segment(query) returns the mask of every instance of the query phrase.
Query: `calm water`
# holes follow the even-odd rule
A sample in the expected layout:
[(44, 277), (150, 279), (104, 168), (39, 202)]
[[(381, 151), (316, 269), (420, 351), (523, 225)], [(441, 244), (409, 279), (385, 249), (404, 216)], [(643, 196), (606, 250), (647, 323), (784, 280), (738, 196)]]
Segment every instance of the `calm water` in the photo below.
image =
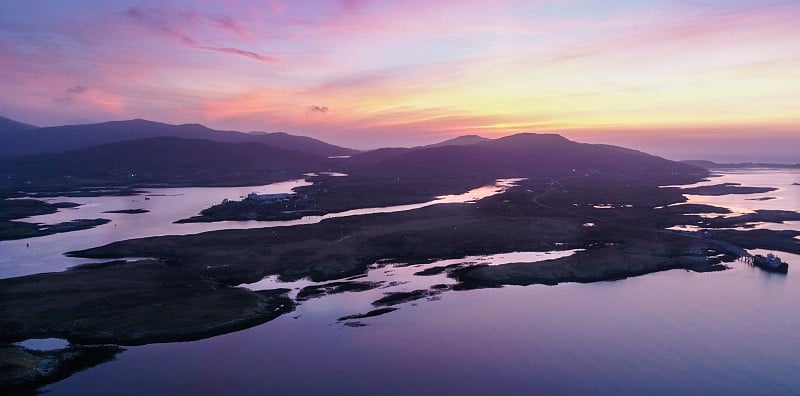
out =
[[(800, 266), (800, 256), (780, 253), (790, 264), (789, 276), (770, 274), (737, 262), (729, 271), (701, 274), (675, 270), (613, 282), (501, 288), (444, 293), (425, 300), (400, 305), (398, 311), (361, 321), (366, 327), (351, 327), (337, 321), (337, 317), (370, 311), (370, 303), (383, 294), (383, 289), (328, 296), (303, 302), (296, 311), (261, 326), (201, 341), (131, 347), (114, 361), (92, 368), (44, 389), (54, 395), (69, 394), (473, 394), (796, 394), (800, 393), (800, 280), (795, 272)], [(450, 281), (443, 275), (424, 277), (412, 275), (424, 267), (389, 265), (373, 265), (366, 280), (386, 281), (393, 279), (409, 290)], [(749, 185), (773, 185), (758, 176), (779, 177), (774, 172), (752, 171), (722, 176)], [(771, 193), (785, 203), (797, 198), (797, 191), (787, 188)], [(799, 183), (798, 172), (786, 172), (779, 178), (792, 178)], [(273, 278), (249, 287), (273, 287)], [(758, 207), (775, 201), (750, 201)], [(498, 259), (467, 257), (465, 261)], [(310, 283), (302, 281), (288, 287), (301, 287)], [(745, 199), (753, 196), (736, 196), (729, 199)]]
[[(134, 238), (162, 235), (183, 235), (223, 229), (240, 229), (311, 224), (331, 218), (405, 211), (443, 203), (468, 203), (493, 195), (501, 193), (522, 179), (499, 179), (494, 185), (481, 187), (456, 195), (446, 195), (427, 202), (386, 207), (371, 207), (317, 216), (307, 216), (300, 219), (287, 221), (228, 221), (209, 223), (190, 223), (174, 224), (175, 221), (196, 215), (202, 210), (227, 199), (239, 200), (251, 192), (262, 194), (289, 193), (296, 187), (310, 185), (307, 181), (300, 179), (260, 186), (209, 188), (181, 188), (149, 189), (147, 194), (128, 197), (59, 197), (47, 199), (48, 202), (74, 202), (82, 205), (75, 208), (62, 209), (52, 214), (29, 217), (22, 220), (29, 222), (49, 224), (85, 218), (106, 218), (113, 221), (95, 228), (34, 238), (0, 242), (0, 279), (38, 273), (60, 271), (75, 265), (88, 262), (101, 262), (106, 260), (91, 260), (66, 257), (62, 253), (104, 245), (116, 241)], [(122, 209), (145, 209), (151, 212), (139, 214), (116, 214), (102, 212)], [(343, 177), (348, 175), (336, 173), (332, 176)]]
[[(756, 170), (735, 170), (717, 174), (709, 180), (688, 186), (692, 187), (725, 183), (739, 183), (743, 186), (754, 187), (772, 187), (778, 190), (765, 193), (751, 194), (735, 194), (715, 196), (686, 195), (688, 203), (707, 204), (729, 209), (732, 213), (723, 215), (717, 214), (701, 214), (709, 217), (724, 216), (735, 216), (743, 214), (752, 213), (756, 210), (781, 210), (796, 211), (800, 210), (800, 186), (793, 183), (800, 183), (800, 170), (760, 169)], [(760, 228), (776, 230), (800, 230), (800, 222), (795, 221), (780, 223), (753, 223), (754, 228)], [(698, 230), (697, 227), (689, 226), (679, 226), (674, 229)], [(734, 229), (747, 229), (740, 227)]]
[(132, 347), (115, 361), (93, 368), (46, 388), (54, 394), (529, 394), (795, 394), (800, 391), (800, 322), (796, 308), (800, 290), (796, 277), (774, 276), (740, 264), (732, 270), (705, 275), (676, 270), (616, 282), (504, 288), (442, 294), (439, 300), (404, 305), (399, 311), (362, 321), (370, 326), (354, 328), (336, 323), (336, 317), (368, 310), (368, 303), (355, 292), (305, 302), (296, 312), (255, 328), (196, 342)]

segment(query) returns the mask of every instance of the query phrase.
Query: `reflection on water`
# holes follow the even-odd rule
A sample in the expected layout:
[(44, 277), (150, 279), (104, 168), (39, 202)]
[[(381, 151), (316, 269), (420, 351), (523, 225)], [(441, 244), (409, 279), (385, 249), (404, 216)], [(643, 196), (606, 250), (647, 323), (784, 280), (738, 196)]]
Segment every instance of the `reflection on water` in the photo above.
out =
[(69, 342), (67, 340), (55, 338), (47, 338), (45, 339), (30, 339), (14, 344), (24, 347), (28, 349), (44, 351), (63, 349), (69, 346)]
[[(310, 185), (310, 183), (300, 179), (260, 186), (209, 188), (181, 188), (149, 189), (147, 194), (141, 196), (109, 197), (50, 198), (47, 202), (60, 202), (67, 201), (82, 204), (78, 207), (60, 210), (56, 213), (27, 218), (22, 221), (49, 224), (83, 218), (108, 218), (111, 222), (91, 229), (11, 241), (0, 241), (0, 279), (37, 273), (59, 271), (81, 263), (106, 261), (65, 257), (62, 253), (104, 245), (116, 241), (134, 238), (163, 235), (181, 235), (226, 229), (240, 229), (313, 224), (330, 218), (406, 211), (443, 203), (467, 203), (500, 193), (524, 179), (499, 179), (494, 186), (485, 186), (468, 191), (462, 194), (441, 196), (431, 201), (415, 204), (357, 209), (320, 216), (307, 216), (300, 219), (285, 221), (226, 221), (210, 223), (173, 223), (177, 220), (194, 216), (204, 209), (220, 202), (224, 199), (241, 199), (252, 191), (261, 194), (290, 193), (293, 188)], [(144, 209), (150, 212), (139, 214), (103, 213), (110, 210)]]
[[(292, 313), (257, 327), (200, 341), (130, 347), (115, 360), (81, 372), (43, 389), (53, 395), (92, 394), (140, 395), (145, 394), (495, 394), (516, 395), (543, 394), (654, 394), (800, 394), (800, 310), (800, 276), (770, 274), (739, 261), (727, 271), (700, 274), (678, 269), (611, 282), (501, 288), (443, 293), (430, 301), (402, 304), (397, 312), (361, 320), (367, 327), (347, 327), (336, 318), (370, 310), (370, 303), (390, 290), (413, 290), (451, 281), (442, 274), (426, 277), (414, 274), (435, 264), (408, 266), (376, 263), (362, 280), (395, 283), (390, 288), (333, 295), (305, 302)], [(778, 253), (787, 263), (800, 263), (799, 255)], [(754, 180), (758, 174), (741, 174), (746, 179)], [(308, 286), (301, 281), (290, 288)], [(261, 286), (271, 287), (274, 277)], [(753, 202), (766, 205), (778, 200)], [(752, 185), (770, 185), (756, 180)]]
[(708, 181), (702, 182), (684, 187), (691, 187), (729, 183), (739, 183), (743, 186), (750, 187), (770, 187), (777, 188), (777, 190), (764, 193), (750, 194), (732, 194), (717, 196), (686, 195), (689, 204), (705, 204), (727, 208), (732, 211), (733, 215), (751, 213), (758, 209), (765, 210), (786, 210), (797, 211), (800, 207), (800, 186), (792, 184), (800, 182), (800, 169), (751, 169), (747, 170), (724, 171), (726, 173), (718, 173)]
[[(361, 320), (367, 327), (345, 327), (337, 318), (366, 310), (362, 293), (345, 293), (307, 301), (294, 312), (257, 327), (196, 342), (131, 347), (116, 360), (85, 371), (44, 389), (54, 394), (226, 394), (259, 395), (268, 389), (270, 394), (599, 394), (603, 395), (634, 394), (797, 394), (800, 390), (800, 331), (800, 318), (795, 303), (800, 300), (800, 278), (789, 275), (777, 279), (737, 261), (732, 270), (704, 274), (675, 270), (612, 282), (550, 286), (513, 287), (443, 293), (437, 300), (403, 304), (398, 312)], [(379, 297), (383, 291), (372, 289), (370, 297)], [(393, 269), (397, 281), (406, 279)]]
[(500, 194), (520, 181), (526, 179), (497, 179), (495, 186), (486, 186), (477, 188), (461, 194), (440, 196), (433, 200), (426, 202), (416, 204), (400, 205), (388, 207), (367, 208), (350, 210), (342, 212), (327, 214), (323, 216), (309, 216), (299, 220), (280, 222), (274, 222), (280, 225), (309, 224), (316, 223), (325, 219), (362, 215), (408, 211), (438, 204), (451, 203), (472, 203), (476, 201), (493, 195)]
[[(703, 204), (726, 208), (732, 212), (728, 214), (698, 213), (700, 216), (712, 218), (717, 216), (730, 217), (751, 213), (757, 210), (777, 210), (796, 211), (800, 210), (800, 186), (793, 183), (800, 183), (800, 169), (744, 169), (715, 174), (710, 180), (682, 187), (692, 187), (712, 185), (726, 183), (739, 183), (743, 186), (750, 187), (773, 187), (778, 189), (767, 193), (745, 194), (730, 194), (718, 196), (711, 196), (686, 194), (687, 204)], [(757, 229), (784, 230), (800, 230), (800, 221), (788, 221), (783, 223), (749, 223), (747, 227), (729, 228), (738, 230)], [(694, 231), (703, 230), (697, 226), (688, 225), (675, 227), (671, 229)]]
[[(572, 249), (574, 250), (515, 252), (476, 256), (467, 256), (455, 259), (438, 260), (423, 264), (394, 263), (389, 260), (383, 260), (370, 266), (366, 276), (357, 278), (358, 282), (376, 282), (382, 285), (377, 292), (359, 292), (362, 309), (368, 309), (371, 302), (381, 297), (381, 293), (406, 292), (424, 289), (429, 289), (435, 285), (451, 285), (456, 282), (448, 277), (445, 271), (429, 275), (422, 275), (418, 272), (435, 268), (456, 265), (497, 265), (513, 263), (533, 263), (561, 258), (573, 255), (583, 249)], [(238, 285), (254, 291), (281, 288), (291, 289), (289, 296), (295, 299), (298, 291), (304, 287), (323, 284), (304, 279), (290, 282), (285, 282), (278, 280), (277, 276), (269, 276), (257, 282)]]
[[(300, 179), (260, 186), (209, 188), (175, 188), (149, 189), (147, 194), (134, 196), (118, 197), (61, 197), (44, 199), (49, 202), (74, 202), (82, 205), (75, 208), (61, 209), (56, 213), (25, 218), (21, 221), (49, 224), (84, 218), (107, 218), (112, 222), (90, 229), (50, 235), (41, 237), (0, 242), (0, 278), (11, 277), (43, 272), (59, 271), (80, 263), (103, 261), (69, 258), (62, 255), (67, 251), (85, 249), (125, 239), (157, 235), (194, 233), (224, 228), (236, 228), (257, 227), (256, 222), (237, 222), (236, 227), (205, 224), (173, 224), (176, 220), (193, 216), (206, 208), (219, 203), (224, 199), (238, 199), (253, 191), (262, 194), (291, 192), (293, 188), (311, 184)], [(150, 211), (142, 214), (102, 213), (108, 210), (143, 209)]]

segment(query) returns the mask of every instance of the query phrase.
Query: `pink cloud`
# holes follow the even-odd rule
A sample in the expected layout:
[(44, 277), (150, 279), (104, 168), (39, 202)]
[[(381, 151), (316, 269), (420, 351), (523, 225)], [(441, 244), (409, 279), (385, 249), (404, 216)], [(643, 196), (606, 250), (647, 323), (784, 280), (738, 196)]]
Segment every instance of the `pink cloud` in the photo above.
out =
[[(234, 47), (205, 44), (200, 42), (178, 28), (174, 26), (179, 22), (173, 14), (165, 10), (153, 9), (143, 9), (136, 7), (131, 7), (124, 13), (127, 17), (148, 28), (161, 34), (178, 39), (180, 43), (189, 47), (245, 57), (267, 63), (279, 63), (278, 58), (261, 54), (257, 52)], [(235, 32), (241, 35), (247, 34), (238, 22), (229, 17), (213, 16), (205, 19), (211, 19), (214, 26)], [(201, 18), (192, 13), (180, 13), (182, 19), (196, 25)]]
[(340, 0), (340, 1), (345, 8), (351, 11), (356, 11), (366, 6), (370, 1), (368, 0)]

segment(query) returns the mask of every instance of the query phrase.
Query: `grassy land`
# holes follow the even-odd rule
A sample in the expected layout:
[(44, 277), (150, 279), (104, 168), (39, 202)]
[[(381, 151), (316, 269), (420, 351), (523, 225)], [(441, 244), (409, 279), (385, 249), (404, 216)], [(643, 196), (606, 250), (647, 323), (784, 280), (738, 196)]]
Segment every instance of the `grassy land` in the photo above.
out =
[[(665, 230), (669, 226), (697, 223), (697, 210), (726, 213), (720, 208), (681, 204), (684, 200), (680, 188), (660, 188), (647, 182), (599, 176), (529, 179), (510, 191), (472, 204), (436, 205), (412, 211), (330, 219), (317, 224), (258, 229), (216, 231), (194, 235), (153, 237), (121, 241), (71, 254), (78, 257), (97, 258), (152, 257), (152, 260), (86, 266), (70, 271), (0, 280), (0, 340), (15, 341), (30, 338), (56, 337), (84, 343), (140, 344), (194, 339), (232, 331), (268, 321), (292, 309), (294, 302), (283, 294), (287, 290), (256, 292), (234, 287), (275, 274), (285, 281), (306, 278), (319, 282), (334, 281), (304, 289), (302, 298), (312, 298), (345, 291), (368, 290), (376, 285), (345, 279), (367, 273), (368, 266), (382, 259), (410, 263), (518, 251), (546, 251), (560, 249), (582, 249), (572, 256), (534, 263), (515, 263), (488, 267), (459, 265), (440, 269), (460, 282), (454, 287), (440, 285), (399, 295), (389, 295), (372, 303), (377, 307), (390, 306), (456, 289), (540, 283), (589, 282), (615, 279), (678, 268), (700, 271), (724, 270), (724, 262), (735, 259), (738, 247), (763, 247), (800, 253), (799, 231), (715, 231), (712, 238)], [(347, 193), (346, 180), (329, 181), (326, 189), (314, 190), (327, 207), (345, 210), (357, 203), (357, 197)], [(396, 200), (394, 186), (355, 184), (352, 190), (383, 204)], [(434, 191), (473, 184), (474, 180), (442, 185), (421, 183), (402, 200), (427, 198)], [(758, 219), (781, 219), (793, 213), (757, 213)]]

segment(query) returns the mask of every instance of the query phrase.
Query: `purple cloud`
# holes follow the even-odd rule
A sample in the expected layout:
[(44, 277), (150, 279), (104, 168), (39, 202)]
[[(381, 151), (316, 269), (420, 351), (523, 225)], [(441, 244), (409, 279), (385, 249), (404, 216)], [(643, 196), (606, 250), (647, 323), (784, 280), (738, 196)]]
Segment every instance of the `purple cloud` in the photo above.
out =
[(312, 114), (315, 113), (326, 114), (329, 112), (329, 108), (327, 106), (323, 106), (313, 105), (308, 107), (308, 112)]
[(86, 91), (86, 87), (82, 85), (78, 85), (69, 88), (65, 91), (69, 94), (76, 94), (74, 95), (80, 94)]
[[(156, 10), (144, 10), (138, 7), (131, 7), (125, 13), (125, 15), (140, 24), (164, 35), (178, 39), (182, 44), (194, 48), (241, 56), (267, 63), (278, 63), (279, 59), (252, 51), (236, 48), (202, 44), (188, 35), (170, 26), (168, 13)], [(227, 17), (210, 17), (215, 26), (240, 33), (244, 31), (239, 24), (231, 18)], [(185, 21), (191, 22), (197, 20), (196, 14), (191, 14), (183, 13), (182, 16)]]

